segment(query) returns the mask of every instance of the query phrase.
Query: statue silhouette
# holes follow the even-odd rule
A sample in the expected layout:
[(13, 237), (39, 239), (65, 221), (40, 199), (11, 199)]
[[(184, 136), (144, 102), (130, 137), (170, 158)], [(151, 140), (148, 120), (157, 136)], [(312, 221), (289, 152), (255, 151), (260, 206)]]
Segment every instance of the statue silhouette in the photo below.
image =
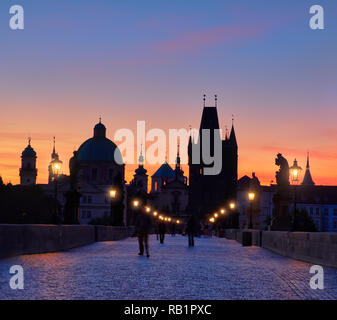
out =
[(275, 160), (275, 164), (280, 167), (279, 171), (276, 172), (276, 177), (277, 185), (280, 187), (285, 187), (289, 186), (289, 165), (287, 160), (283, 157), (281, 153), (279, 153), (278, 155), (277, 153), (277, 157)]

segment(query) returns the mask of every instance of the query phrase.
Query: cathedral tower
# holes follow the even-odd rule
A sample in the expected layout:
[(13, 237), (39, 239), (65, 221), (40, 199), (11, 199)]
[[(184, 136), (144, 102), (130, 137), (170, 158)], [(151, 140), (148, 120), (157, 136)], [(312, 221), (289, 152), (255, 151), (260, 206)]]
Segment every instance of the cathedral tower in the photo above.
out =
[(20, 184), (25, 186), (30, 185), (35, 185), (36, 183), (37, 174), (36, 163), (36, 157), (37, 159), (36, 153), (32, 147), (31, 146), (31, 140), (29, 137), (28, 141), (28, 145), (22, 153), (21, 158), (20, 179)]

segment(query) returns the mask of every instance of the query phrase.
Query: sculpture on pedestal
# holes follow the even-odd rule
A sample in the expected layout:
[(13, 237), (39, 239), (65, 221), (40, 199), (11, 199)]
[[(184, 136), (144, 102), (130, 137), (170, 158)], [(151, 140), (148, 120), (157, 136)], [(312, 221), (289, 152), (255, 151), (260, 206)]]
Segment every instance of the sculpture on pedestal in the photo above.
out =
[(290, 212), (289, 208), (291, 199), (290, 194), (289, 171), (289, 165), (287, 161), (280, 152), (275, 160), (275, 164), (281, 168), (276, 172), (277, 190), (273, 198), (274, 206), (274, 214), (272, 228), (274, 230), (290, 230), (291, 223)]

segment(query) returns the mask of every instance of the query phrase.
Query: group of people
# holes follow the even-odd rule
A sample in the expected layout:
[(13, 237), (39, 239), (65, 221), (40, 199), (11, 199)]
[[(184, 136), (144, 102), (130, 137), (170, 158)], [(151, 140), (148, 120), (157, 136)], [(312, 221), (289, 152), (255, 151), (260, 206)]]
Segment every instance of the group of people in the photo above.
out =
[[(135, 226), (139, 244), (139, 255), (143, 256), (145, 252), (147, 258), (151, 257), (150, 256), (149, 251), (149, 246), (148, 241), (149, 235), (152, 229), (152, 221), (151, 216), (146, 213), (142, 211), (137, 215)], [(186, 233), (188, 236), (188, 243), (189, 247), (194, 247), (194, 236), (198, 233), (200, 224), (193, 214), (189, 219), (186, 226)], [(155, 230), (156, 236), (162, 245), (165, 239), (165, 235), (167, 231), (166, 225), (164, 221), (159, 221), (156, 225)], [(173, 223), (171, 226), (171, 235), (175, 237), (176, 229)]]

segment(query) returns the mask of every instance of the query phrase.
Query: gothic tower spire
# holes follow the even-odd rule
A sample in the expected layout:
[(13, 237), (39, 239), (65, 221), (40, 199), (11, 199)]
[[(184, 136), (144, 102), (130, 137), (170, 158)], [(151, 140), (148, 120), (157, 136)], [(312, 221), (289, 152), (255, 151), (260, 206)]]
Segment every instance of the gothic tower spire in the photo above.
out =
[(307, 163), (305, 175), (303, 179), (302, 185), (310, 186), (311, 185), (315, 185), (315, 184), (312, 178), (310, 170), (309, 151), (308, 150), (307, 155)]

